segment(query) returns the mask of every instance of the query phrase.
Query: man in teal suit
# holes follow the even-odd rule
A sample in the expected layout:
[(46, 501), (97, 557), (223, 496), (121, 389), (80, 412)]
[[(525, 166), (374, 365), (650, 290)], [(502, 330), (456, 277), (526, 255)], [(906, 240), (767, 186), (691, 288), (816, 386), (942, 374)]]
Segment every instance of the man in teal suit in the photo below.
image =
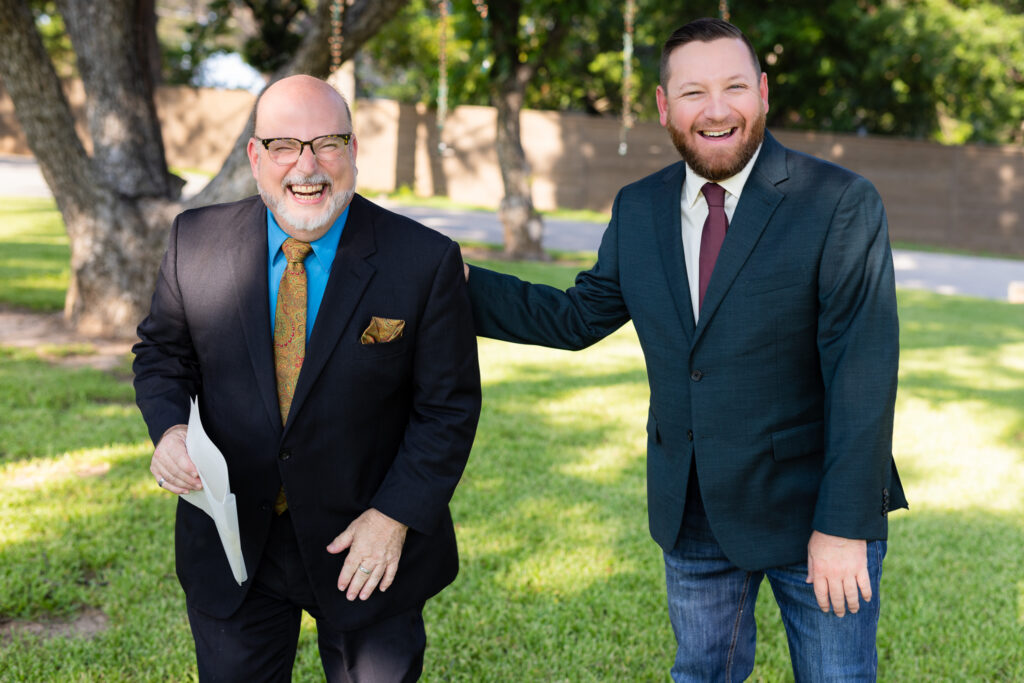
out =
[(786, 627), (796, 680), (874, 680), (882, 559), (886, 550), (887, 512), (907, 505), (891, 453), (898, 359), (898, 330), (893, 269), (884, 208), (873, 185), (850, 171), (782, 147), (764, 128), (768, 101), (767, 79), (747, 38), (730, 23), (703, 18), (678, 29), (664, 46), (657, 97), (660, 117), (684, 160), (620, 190), (593, 269), (579, 274), (574, 287), (564, 292), (474, 267), (467, 272), (478, 335), (574, 350), (589, 346), (632, 319), (645, 355), (651, 392), (648, 426), (648, 488), (650, 533), (664, 551), (670, 616), (678, 644), (672, 675), (676, 681), (743, 680), (752, 672), (755, 646), (754, 604), (763, 577), (769, 579)]

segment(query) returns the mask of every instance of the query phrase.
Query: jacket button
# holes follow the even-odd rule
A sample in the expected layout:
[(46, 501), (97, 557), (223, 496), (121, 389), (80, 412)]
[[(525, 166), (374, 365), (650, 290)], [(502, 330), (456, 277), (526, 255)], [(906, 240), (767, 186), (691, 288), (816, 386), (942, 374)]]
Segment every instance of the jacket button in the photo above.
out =
[(271, 508), (271, 507), (270, 503), (266, 502), (262, 502), (259, 506), (259, 510), (263, 512), (268, 512)]
[(690, 377), (692, 381), (697, 382), (701, 381), (703, 374), (700, 370), (695, 370), (691, 373)]
[(687, 430), (687, 435), (688, 441), (692, 442), (694, 438), (694, 435), (692, 430)]
[(284, 461), (290, 459), (291, 455), (291, 451), (287, 449), (284, 449), (279, 452), (279, 460)]

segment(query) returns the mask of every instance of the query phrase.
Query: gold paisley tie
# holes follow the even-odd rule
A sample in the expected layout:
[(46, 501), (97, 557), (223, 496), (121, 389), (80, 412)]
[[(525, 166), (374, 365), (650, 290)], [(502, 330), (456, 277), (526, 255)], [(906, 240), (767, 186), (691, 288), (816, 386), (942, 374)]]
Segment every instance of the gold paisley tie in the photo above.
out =
[[(311, 244), (288, 237), (281, 247), (287, 259), (287, 265), (279, 286), (275, 315), (274, 348), (275, 370), (282, 423), (286, 423), (297, 381), (305, 357), (307, 301), (307, 280), (304, 261), (312, 250)], [(275, 511), (280, 515), (288, 508), (283, 486), (275, 502)]]

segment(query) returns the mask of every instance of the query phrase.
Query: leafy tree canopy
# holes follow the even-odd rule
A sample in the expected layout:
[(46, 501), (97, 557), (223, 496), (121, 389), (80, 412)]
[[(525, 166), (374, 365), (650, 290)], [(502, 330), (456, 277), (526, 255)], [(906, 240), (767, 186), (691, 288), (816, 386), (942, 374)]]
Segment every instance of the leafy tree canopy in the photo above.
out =
[[(897, 135), (948, 142), (1024, 142), (1024, 3), (1019, 0), (839, 0), (827, 3), (805, 0), (738, 0), (729, 3), (730, 19), (749, 35), (769, 76), (771, 109), (768, 116), (772, 126), (833, 131)], [(525, 105), (534, 108), (620, 116), (622, 109), (623, 1), (589, 3), (587, 12), (577, 15), (558, 59), (544, 64), (527, 88)], [(434, 104), (437, 92), (440, 31), (437, 4), (434, 0), (415, 0), (364, 49), (359, 70), (361, 93)], [(697, 16), (717, 16), (719, 3), (670, 0), (637, 0), (634, 46), (634, 114), (642, 119), (655, 120), (654, 92), (662, 42), (675, 27)], [(449, 104), (488, 104), (487, 75), (495, 58), (472, 0), (452, 0), (448, 42)], [(531, 37), (523, 51), (542, 47), (551, 15), (562, 4), (554, 0), (524, 0), (523, 33)]]

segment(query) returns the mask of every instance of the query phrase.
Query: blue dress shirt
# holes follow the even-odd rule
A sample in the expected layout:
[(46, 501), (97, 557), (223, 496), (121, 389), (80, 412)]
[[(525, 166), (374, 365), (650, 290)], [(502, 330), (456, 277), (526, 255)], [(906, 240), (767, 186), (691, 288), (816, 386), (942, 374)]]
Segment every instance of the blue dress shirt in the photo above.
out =
[[(347, 220), (349, 209), (347, 206), (325, 235), (311, 243), (314, 252), (304, 261), (308, 286), (306, 335), (307, 343), (311, 335), (337, 250), (340, 238)], [(286, 258), (280, 246), (289, 237), (278, 224), (272, 212), (267, 210), (268, 261), (268, 274), (271, 335), (273, 335), (279, 286), (286, 267)]]

